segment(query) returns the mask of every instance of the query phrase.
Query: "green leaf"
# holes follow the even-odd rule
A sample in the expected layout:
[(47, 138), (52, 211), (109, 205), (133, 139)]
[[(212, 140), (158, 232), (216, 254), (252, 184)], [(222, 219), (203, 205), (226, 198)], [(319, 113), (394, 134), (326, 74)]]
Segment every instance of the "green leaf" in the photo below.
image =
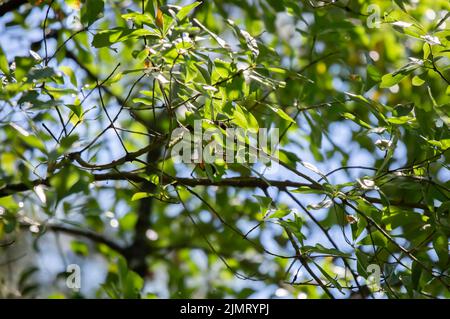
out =
[(132, 231), (136, 224), (138, 218), (137, 214), (131, 213), (129, 213), (120, 219), (120, 227), (122, 231)]
[(27, 79), (28, 82), (45, 81), (52, 77), (56, 75), (55, 71), (50, 67), (46, 67), (42, 68), (32, 68), (28, 74)]
[(140, 37), (147, 36), (155, 37), (159, 37), (159, 34), (152, 30), (144, 29), (140, 29), (134, 30), (126, 28), (122, 28), (118, 27), (119, 28), (115, 28), (108, 30), (103, 30), (94, 35), (92, 43), (93, 47), (100, 48), (110, 46), (113, 44)]
[(417, 75), (413, 77), (412, 81), (412, 85), (417, 86), (422, 86), (425, 82), (426, 81), (422, 79)]
[(139, 200), (145, 198), (152, 197), (156, 196), (156, 195), (152, 193), (142, 192), (138, 192), (134, 194), (133, 195), (131, 199), (133, 201)]
[(147, 13), (142, 14), (142, 13), (133, 12), (131, 13), (123, 14), (121, 17), (124, 19), (128, 20), (132, 20), (135, 24), (140, 25), (145, 24), (154, 26), (155, 20), (153, 16)]
[(146, 179), (153, 184), (157, 186), (160, 185), (160, 176), (159, 176), (156, 174), (151, 174), (147, 176)]
[(381, 81), (382, 77), (382, 75), (374, 65), (368, 65), (367, 68), (367, 73), (373, 80), (377, 82)]
[(25, 143), (30, 146), (30, 147), (39, 149), (42, 153), (47, 153), (47, 151), (44, 143), (40, 139), (17, 124), (12, 122), (9, 124), (18, 132), (17, 136)]
[(83, 256), (85, 257), (89, 255), (89, 248), (87, 244), (83, 242), (74, 240), (75, 241), (72, 241), (70, 245), (73, 252), (78, 255)]
[(9, 67), (7, 58), (2, 48), (0, 46), (0, 69), (4, 74), (8, 75), (9, 73)]
[(92, 181), (93, 178), (91, 174), (73, 165), (67, 165), (50, 178), (50, 184), (56, 192), (58, 200), (60, 200), (70, 195), (81, 192), (88, 193), (89, 191), (89, 185)]
[(79, 140), (79, 136), (76, 134), (70, 134), (72, 135), (64, 136), (60, 141), (60, 148), (58, 149), (60, 153), (61, 154), (62, 154), (69, 150), (73, 144), (74, 144)]
[(254, 198), (256, 198), (260, 206), (262, 212), (265, 212), (269, 208), (271, 203), (272, 203), (272, 199), (269, 197), (263, 196), (253, 195)]
[(290, 214), (291, 212), (291, 210), (289, 209), (277, 209), (277, 210), (269, 215), (269, 218), (282, 218)]
[(65, 66), (59, 66), (60, 70), (69, 77), (70, 81), (74, 87), (77, 87), (77, 79), (75, 73), (71, 67)]
[(422, 61), (417, 59), (413, 59), (413, 62), (411, 62), (407, 64), (401, 68), (396, 71), (392, 73), (387, 74), (382, 77), (382, 82), (381, 80), (380, 88), (388, 88), (393, 86), (397, 84), (407, 76), (422, 65)]
[(381, 81), (380, 88), (389, 88), (397, 84), (406, 77), (406, 74), (400, 74), (402, 73), (395, 75), (391, 74), (387, 74), (382, 77)]
[(153, 101), (151, 99), (145, 98), (134, 98), (132, 101), (137, 104), (138, 103), (139, 103), (149, 106), (153, 105)]
[(30, 69), (36, 64), (36, 60), (30, 57), (16, 57), (15, 60), (16, 69), (15, 70), (15, 77), (17, 81), (21, 81), (27, 74)]
[(343, 117), (347, 119), (351, 120), (356, 123), (362, 127), (363, 127), (370, 130), (371, 128), (372, 130), (372, 126), (371, 126), (365, 122), (359, 119), (353, 114), (346, 112), (342, 114)]
[(86, 1), (81, 10), (81, 23), (86, 24), (90, 25), (101, 17), (103, 16), (104, 8), (104, 0), (86, 0)]
[(449, 256), (449, 247), (448, 236), (447, 236), (442, 232), (437, 232), (434, 237), (433, 242), (433, 247), (435, 250), (439, 258), (439, 264), (443, 267), (448, 264)]
[(231, 48), (229, 44), (224, 40), (216, 34), (204, 26), (200, 21), (195, 18), (194, 17), (194, 22), (203, 30), (209, 34), (220, 46), (222, 48), (228, 51), (232, 49)]
[(411, 122), (415, 120), (413, 117), (407, 116), (401, 116), (399, 117), (393, 118), (389, 118), (386, 120), (390, 123), (394, 124), (401, 125)]
[(215, 68), (214, 68), (211, 76), (211, 80), (213, 83), (218, 82), (223, 79), (228, 79), (231, 75), (235, 70), (232, 70), (232, 66), (230, 62), (228, 62), (218, 59), (214, 59), (214, 64)]
[(333, 284), (335, 288), (337, 288), (341, 293), (342, 291), (342, 287), (337, 280), (330, 276), (326, 270), (322, 268), (319, 264), (314, 261), (313, 262), (315, 265), (325, 277), (329, 282)]
[(450, 139), (443, 139), (439, 141), (437, 140), (427, 140), (427, 142), (439, 148), (443, 151), (444, 151), (450, 148)]
[(119, 282), (121, 289), (122, 297), (126, 299), (133, 299), (140, 298), (140, 292), (142, 289), (144, 284), (144, 280), (136, 273), (128, 268), (127, 264), (124, 258), (120, 257), (118, 261), (118, 270)]
[(420, 289), (419, 285), (422, 272), (423, 269), (422, 266), (415, 261), (412, 262), (411, 271), (411, 277), (412, 285), (413, 289), (418, 290)]
[(325, 194), (326, 192), (325, 190), (319, 189), (315, 189), (308, 186), (302, 186), (300, 187), (295, 189), (290, 192), (295, 193), (312, 194)]
[(67, 104), (64, 106), (66, 106), (76, 115), (78, 119), (76, 120), (81, 120), (82, 116), (82, 106), (79, 104)]
[(268, 107), (279, 116), (284, 119), (290, 122), (295, 124), (295, 121), (286, 113), (280, 108), (275, 107), (268, 104), (267, 105)]
[(373, 231), (372, 233), (365, 236), (358, 244), (363, 245), (368, 245), (372, 246), (373, 245), (383, 247), (385, 247), (387, 243), (387, 239), (382, 233), (377, 230), (378, 231)]
[(191, 11), (201, 4), (202, 3), (197, 1), (189, 5), (185, 6), (179, 10), (180, 11), (176, 14), (176, 18), (180, 21), (183, 21)]
[(259, 129), (259, 125), (256, 119), (253, 115), (253, 114), (243, 109), (243, 108), (236, 104), (235, 107), (233, 114), (233, 121), (239, 126), (245, 129), (251, 129), (255, 132)]
[(307, 253), (315, 252), (318, 253), (330, 255), (332, 256), (351, 257), (351, 254), (345, 253), (340, 251), (340, 250), (332, 248), (327, 248), (318, 243), (314, 246), (303, 246), (302, 249), (303, 250)]
[(399, 116), (404, 116), (408, 115), (413, 111), (414, 107), (414, 103), (409, 103), (407, 104), (399, 104), (394, 107), (396, 112), (396, 115)]

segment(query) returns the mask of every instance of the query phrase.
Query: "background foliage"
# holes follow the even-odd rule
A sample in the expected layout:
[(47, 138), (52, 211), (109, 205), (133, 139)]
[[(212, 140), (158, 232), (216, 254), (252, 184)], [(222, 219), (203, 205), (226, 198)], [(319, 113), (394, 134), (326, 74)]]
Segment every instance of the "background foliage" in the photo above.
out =
[[(230, 1), (102, 1), (8, 1), (0, 2), (0, 263), (1, 297), (100, 297), (123, 298), (183, 297), (408, 298), (449, 298), (450, 175), (449, 171), (450, 57), (449, 2), (445, 0), (345, 1), (284, 0)], [(280, 169), (272, 175), (260, 164), (236, 164), (174, 165), (168, 155), (174, 143), (169, 137), (176, 127), (191, 128), (194, 120), (202, 120), (203, 127), (240, 127), (244, 129), (280, 128)], [(75, 263), (82, 267), (82, 288), (77, 293), (65, 287), (66, 265)], [(369, 278), (375, 264), (381, 268), (380, 285), (372, 285)]]

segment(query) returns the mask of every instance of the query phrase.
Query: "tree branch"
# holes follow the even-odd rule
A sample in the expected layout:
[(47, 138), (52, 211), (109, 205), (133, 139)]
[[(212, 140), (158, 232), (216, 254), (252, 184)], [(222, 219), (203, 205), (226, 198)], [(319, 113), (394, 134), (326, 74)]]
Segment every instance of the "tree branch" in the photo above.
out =
[[(74, 236), (86, 238), (96, 243), (105, 245), (119, 253), (123, 255), (125, 253), (126, 249), (120, 245), (113, 241), (99, 234), (89, 230), (79, 229), (62, 225), (54, 224), (42, 224), (43, 229), (55, 232), (59, 232)], [(21, 228), (29, 228), (32, 224), (23, 221), (20, 225)]]
[[(198, 179), (179, 177), (172, 177), (166, 174), (163, 178), (163, 183), (172, 183), (187, 186), (219, 186), (245, 188), (261, 188), (263, 189), (271, 187), (282, 189), (289, 187), (297, 188), (302, 187), (306, 187), (313, 190), (321, 190), (320, 185), (297, 182), (289, 180), (280, 181), (278, 180), (268, 180), (255, 177), (235, 177), (214, 181), (207, 179)], [(31, 181), (28, 183), (23, 183), (8, 184), (0, 188), (0, 198), (14, 194), (30, 190), (35, 186), (40, 185), (50, 186), (50, 178)], [(130, 181), (138, 183), (148, 183), (148, 180), (137, 173), (127, 172), (92, 174), (95, 181), (119, 180)], [(426, 204), (418, 203), (411, 203), (400, 200), (392, 200), (389, 205), (411, 209), (416, 209), (429, 210)], [(364, 199), (374, 204), (382, 204), (381, 199), (365, 196)], [(95, 166), (93, 167), (102, 168), (106, 166)], [(144, 151), (141, 150), (134, 153), (140, 153)], [(123, 158), (119, 162), (126, 162)], [(108, 166), (109, 164), (104, 164)]]
[(78, 152), (70, 153), (68, 156), (69, 158), (74, 160), (79, 164), (85, 168), (96, 170), (105, 170), (115, 168), (120, 165), (124, 164), (127, 162), (131, 162), (135, 160), (140, 156), (158, 148), (161, 146), (165, 139), (165, 136), (162, 137), (155, 140), (150, 144), (143, 148), (135, 152), (131, 152), (120, 158), (109, 163), (105, 164), (91, 164), (85, 161), (81, 158), (81, 154)]

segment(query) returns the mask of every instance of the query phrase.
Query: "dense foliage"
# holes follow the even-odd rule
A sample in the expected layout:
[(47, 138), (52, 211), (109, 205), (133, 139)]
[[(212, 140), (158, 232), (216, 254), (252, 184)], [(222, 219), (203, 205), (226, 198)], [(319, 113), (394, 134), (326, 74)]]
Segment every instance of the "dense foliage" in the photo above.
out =
[[(109, 297), (113, 298), (194, 297), (395, 298), (450, 298), (449, 246), (450, 226), (450, 28), (450, 3), (446, 0), (337, 0), (155, 1), (77, 0), (0, 1), (0, 297)], [(227, 128), (239, 128), (248, 133), (265, 127), (272, 137), (278, 128), (280, 145), (258, 149), (271, 160), (264, 162), (230, 162), (221, 157), (212, 162), (176, 163), (170, 154), (179, 141), (174, 131), (191, 132), (197, 123), (227, 135)], [(72, 274), (65, 267), (75, 264), (81, 268), (81, 291), (66, 285)], [(224, 142), (213, 135), (208, 142)], [(249, 138), (240, 141), (248, 147)]]

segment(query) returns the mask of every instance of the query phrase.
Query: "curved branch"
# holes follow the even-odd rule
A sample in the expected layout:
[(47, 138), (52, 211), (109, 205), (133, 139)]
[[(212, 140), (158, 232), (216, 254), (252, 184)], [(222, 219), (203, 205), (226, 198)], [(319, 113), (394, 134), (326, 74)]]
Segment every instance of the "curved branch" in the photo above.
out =
[(153, 143), (148, 145), (145, 147), (134, 152), (131, 152), (120, 158), (109, 163), (105, 164), (92, 164), (85, 161), (81, 158), (81, 152), (75, 152), (68, 155), (69, 158), (76, 161), (80, 165), (85, 168), (96, 170), (105, 170), (114, 168), (127, 162), (131, 162), (135, 160), (140, 156), (145, 154), (159, 147), (165, 141), (165, 135), (164, 137), (156, 139)]
[[(56, 224), (42, 224), (43, 229), (55, 232), (59, 232), (74, 236), (86, 238), (98, 244), (103, 244), (123, 255), (125, 254), (126, 248), (118, 244), (112, 240), (105, 237), (95, 232), (89, 230), (79, 229), (62, 225)], [(20, 223), (21, 228), (29, 228), (32, 224), (24, 222)]]

